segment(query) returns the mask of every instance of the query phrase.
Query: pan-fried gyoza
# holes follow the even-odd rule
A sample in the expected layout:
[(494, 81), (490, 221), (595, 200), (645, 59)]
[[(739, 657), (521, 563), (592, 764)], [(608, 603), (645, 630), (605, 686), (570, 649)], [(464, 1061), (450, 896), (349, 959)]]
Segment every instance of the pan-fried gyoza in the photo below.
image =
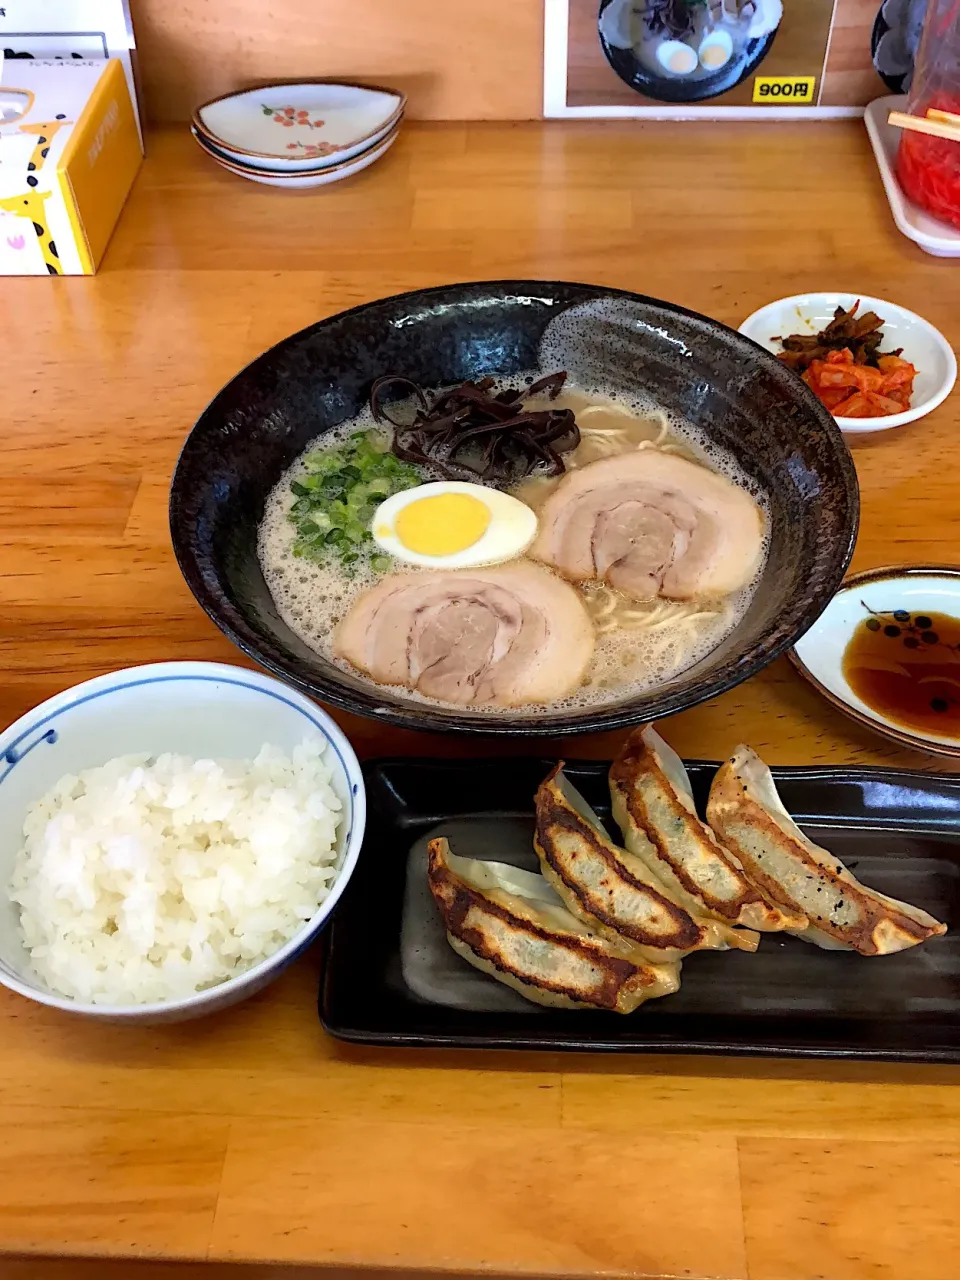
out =
[(650, 725), (632, 734), (610, 769), (612, 811), (622, 830), (626, 851), (609, 837), (599, 817), (557, 764), (536, 792), (534, 845), (542, 876), (505, 864), (455, 855), (443, 837), (428, 843), (428, 882), (452, 948), (468, 963), (537, 1003), (557, 1008), (632, 1012), (647, 1000), (679, 990), (681, 960), (701, 950), (758, 950), (757, 930), (786, 931), (826, 949), (848, 949), (869, 957), (903, 950), (945, 933), (947, 927), (924, 911), (862, 885), (837, 858), (808, 839), (784, 809), (769, 770), (750, 748), (740, 746), (717, 772), (709, 796), (706, 825), (699, 818), (684, 764)]
[(772, 902), (748, 880), (735, 857), (722, 845), (712, 830), (698, 818), (685, 767), (679, 757), (649, 725), (631, 735), (610, 770), (610, 785), (613, 814), (622, 831), (627, 849), (645, 862), (687, 909), (735, 925), (744, 925), (764, 932), (803, 927), (806, 921), (802, 912), (784, 909)]
[(535, 800), (536, 818), (535, 846), (544, 878), (551, 884), (568, 909), (590, 928), (614, 940), (633, 944), (640, 955), (654, 962), (678, 960), (695, 951), (707, 949), (722, 950), (733, 948), (756, 951), (758, 934), (733, 928), (724, 922), (691, 914), (642, 860), (617, 847), (607, 836), (599, 820), (557, 765), (538, 790)]
[(718, 771), (711, 788), (707, 812), (712, 827), (735, 854), (753, 883), (784, 910), (808, 916), (808, 926), (790, 929), (799, 937), (827, 949), (849, 949), (869, 957), (907, 949), (946, 931), (946, 927), (924, 911), (863, 886), (834, 855), (810, 841), (794, 823), (782, 803), (768, 768), (749, 747), (740, 746)]
[(630, 1013), (647, 1000), (679, 989), (679, 965), (652, 965), (638, 958), (626, 944), (617, 944), (592, 932), (569, 913), (542, 877), (503, 864), (456, 856), (451, 852), (448, 841), (441, 838), (428, 842), (428, 883), (440, 911), (451, 947), (473, 966), (539, 1004), (559, 1008), (595, 1009)]

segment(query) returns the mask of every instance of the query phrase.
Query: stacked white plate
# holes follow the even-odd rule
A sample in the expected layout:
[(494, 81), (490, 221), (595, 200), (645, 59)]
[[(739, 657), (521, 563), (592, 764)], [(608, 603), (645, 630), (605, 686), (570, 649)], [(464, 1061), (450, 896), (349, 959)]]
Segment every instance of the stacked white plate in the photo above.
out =
[(406, 98), (395, 90), (319, 79), (314, 81), (270, 85), (226, 95), (198, 107), (192, 119), (192, 134), (202, 149), (224, 169), (253, 181), (287, 189), (316, 187), (343, 180), (375, 163), (390, 149), (399, 134)]

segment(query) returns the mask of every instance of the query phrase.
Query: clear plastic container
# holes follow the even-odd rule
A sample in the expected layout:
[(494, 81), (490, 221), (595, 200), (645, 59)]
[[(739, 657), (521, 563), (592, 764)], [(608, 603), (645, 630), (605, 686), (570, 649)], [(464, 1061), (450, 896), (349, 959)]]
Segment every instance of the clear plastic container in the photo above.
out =
[[(932, 108), (960, 116), (960, 0), (929, 0), (908, 103), (908, 113), (922, 117)], [(960, 229), (960, 141), (903, 130), (897, 160), (897, 178), (905, 194), (916, 204), (935, 217)]]

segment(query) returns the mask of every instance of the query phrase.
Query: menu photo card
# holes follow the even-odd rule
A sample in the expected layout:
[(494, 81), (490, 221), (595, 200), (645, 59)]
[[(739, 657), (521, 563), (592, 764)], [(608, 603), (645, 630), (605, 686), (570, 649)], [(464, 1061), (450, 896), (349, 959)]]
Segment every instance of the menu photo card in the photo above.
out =
[(757, 118), (837, 117), (861, 114), (868, 102), (886, 93), (902, 91), (911, 61), (909, 51), (918, 34), (927, 0), (545, 0), (544, 114), (548, 117)]

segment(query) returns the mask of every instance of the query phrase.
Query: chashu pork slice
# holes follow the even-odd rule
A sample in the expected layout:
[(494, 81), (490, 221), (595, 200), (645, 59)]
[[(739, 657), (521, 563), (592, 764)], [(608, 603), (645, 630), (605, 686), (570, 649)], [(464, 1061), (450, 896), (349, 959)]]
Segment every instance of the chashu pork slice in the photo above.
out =
[(924, 911), (863, 886), (834, 855), (810, 841), (793, 822), (782, 803), (767, 765), (748, 747), (741, 745), (718, 771), (711, 788), (707, 812), (709, 822), (727, 846), (734, 851), (754, 884), (786, 910), (806, 913), (810, 922), (808, 928), (792, 930), (801, 938), (824, 948), (853, 950), (869, 957), (907, 949), (946, 931), (946, 927)]
[(540, 530), (529, 554), (574, 581), (600, 580), (638, 600), (661, 596), (680, 600), (728, 595), (749, 583), (763, 555), (764, 521), (758, 505), (746, 491), (706, 467), (653, 447), (603, 459), (566, 474), (540, 511)]
[(391, 575), (358, 598), (336, 630), (333, 651), (378, 683), (405, 687), (448, 703), (507, 706), (554, 701), (578, 688), (593, 654), (596, 633), (576, 590), (542, 567), (523, 560), (499, 566), (458, 571), (432, 571)]
[(536, 1003), (557, 1008), (580, 1008), (629, 1013), (649, 999), (674, 993), (679, 987), (679, 964), (652, 965), (639, 960), (628, 948), (592, 933), (568, 913), (543, 877), (506, 865), (453, 855), (446, 839), (438, 838), (428, 843), (428, 883), (443, 920), (451, 947), (470, 964)]
[(605, 937), (631, 944), (639, 956), (655, 963), (680, 960), (695, 950), (757, 949), (759, 934), (731, 928), (728, 924), (690, 914), (640, 859), (617, 847), (608, 837), (595, 813), (566, 777), (560, 763), (539, 788), (535, 798), (536, 819), (535, 844), (543, 875), (573, 915)]
[(622, 832), (627, 849), (641, 859), (689, 911), (764, 932), (805, 927), (807, 917), (795, 907), (787, 910), (770, 900), (748, 877), (737, 858), (698, 817), (686, 769), (677, 753), (648, 725), (630, 735), (610, 770), (610, 781), (613, 815)]

